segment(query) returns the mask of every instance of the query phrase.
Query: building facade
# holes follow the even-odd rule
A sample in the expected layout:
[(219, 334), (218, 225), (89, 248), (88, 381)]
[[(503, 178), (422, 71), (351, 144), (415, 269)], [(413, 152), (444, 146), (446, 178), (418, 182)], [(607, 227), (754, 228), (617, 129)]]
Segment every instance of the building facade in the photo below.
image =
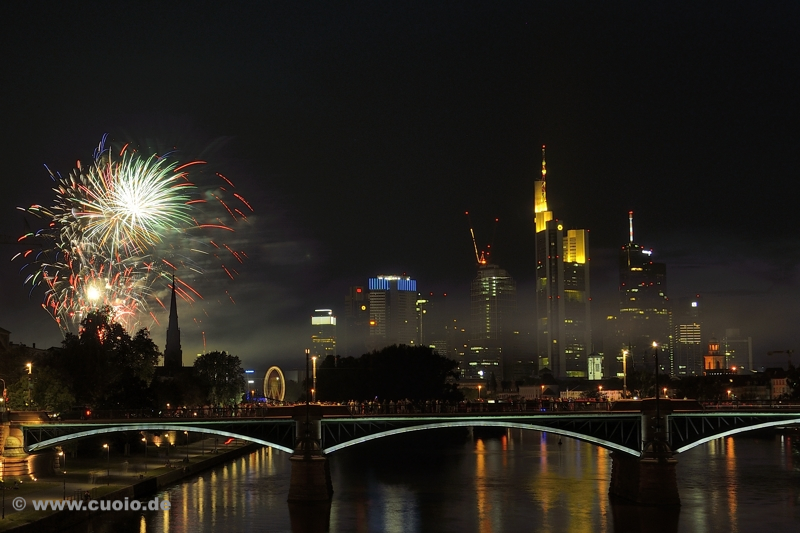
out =
[(697, 376), (702, 375), (704, 367), (703, 360), (703, 332), (701, 311), (702, 305), (698, 294), (693, 298), (679, 298), (673, 307), (674, 327), (673, 339), (674, 343), (673, 354), (673, 375), (680, 376)]
[(588, 355), (591, 350), (591, 326), (590, 303), (591, 299), (588, 254), (588, 231), (580, 229), (567, 230), (563, 222), (555, 219), (547, 205), (545, 148), (542, 146), (542, 176), (534, 185), (534, 208), (536, 273), (537, 347), (540, 371), (547, 368), (557, 377), (588, 377)]
[(736, 367), (740, 373), (755, 370), (753, 364), (752, 341), (751, 337), (742, 336), (739, 329), (726, 329), (721, 344), (721, 350), (725, 357), (725, 364), (727, 368)]
[(506, 271), (495, 265), (483, 263), (478, 265), (478, 273), (471, 283), (470, 298), (470, 308), (469, 349), (464, 360), (462, 376), (469, 379), (494, 379), (500, 381), (510, 379), (510, 359), (513, 355), (514, 323), (516, 312), (516, 283)]
[(369, 331), (369, 319), (370, 321), (368, 292), (366, 286), (351, 286), (344, 300), (344, 322), (339, 329), (338, 350), (338, 355), (357, 357), (367, 352), (367, 343)]
[(337, 355), (336, 336), (337, 321), (336, 317), (331, 309), (316, 309), (311, 318), (312, 333), (311, 336), (312, 341), (311, 354), (323, 359), (329, 355)]
[(634, 360), (647, 366), (652, 356), (654, 341), (659, 347), (661, 371), (673, 372), (674, 360), (672, 336), (670, 303), (666, 294), (666, 264), (652, 261), (652, 250), (642, 247), (633, 240), (633, 213), (629, 212), (630, 235), (629, 242), (621, 247), (619, 265), (619, 321), (618, 325), (623, 343), (618, 349), (627, 349)]
[(384, 275), (368, 279), (369, 323), (367, 346), (370, 350), (380, 349), (386, 346), (397, 344), (416, 345), (418, 337), (417, 326), (418, 319), (416, 302), (418, 298), (416, 280), (406, 276), (388, 276)]

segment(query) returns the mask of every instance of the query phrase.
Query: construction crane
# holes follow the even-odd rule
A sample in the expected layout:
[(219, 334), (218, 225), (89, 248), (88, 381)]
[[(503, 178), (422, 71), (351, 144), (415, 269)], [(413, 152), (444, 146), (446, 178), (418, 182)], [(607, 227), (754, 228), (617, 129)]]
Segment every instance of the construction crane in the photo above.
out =
[(488, 258), (490, 254), (496, 232), (497, 223), (499, 222), (499, 218), (495, 218), (494, 233), (493, 231), (492, 243), (487, 246), (487, 250), (479, 253), (473, 228), (468, 210), (465, 213), (468, 219), (469, 227), (476, 259), (477, 265), (484, 265), (488, 263)]
[(782, 354), (786, 354), (788, 357), (788, 365), (791, 366), (791, 356), (793, 352), (793, 350), (782, 350), (778, 351), (771, 351), (767, 352), (767, 355)]

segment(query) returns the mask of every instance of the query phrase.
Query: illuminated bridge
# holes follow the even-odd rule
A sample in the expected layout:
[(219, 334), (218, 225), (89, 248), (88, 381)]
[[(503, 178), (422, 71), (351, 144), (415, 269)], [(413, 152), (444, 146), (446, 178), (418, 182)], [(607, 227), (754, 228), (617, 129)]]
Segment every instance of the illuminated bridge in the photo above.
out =
[[(617, 401), (612, 411), (527, 411), (369, 415), (352, 416), (343, 407), (311, 406), (314, 430), (324, 455), (368, 441), (404, 433), (458, 427), (483, 427), (512, 428), (541, 431), (573, 438), (633, 457), (643, 457), (655, 423), (654, 400), (625, 404)], [(24, 435), (24, 448), (30, 453), (74, 440), (103, 434), (135, 431), (144, 432), (184, 431), (245, 440), (292, 453), (303, 433), (305, 406), (268, 409), (257, 416), (238, 416), (207, 418), (137, 418), (62, 422), (52, 421), (19, 422)], [(800, 407), (704, 410), (695, 402), (661, 400), (661, 425), (665, 440), (673, 454), (679, 454), (711, 440), (747, 431), (790, 424), (800, 424)]]

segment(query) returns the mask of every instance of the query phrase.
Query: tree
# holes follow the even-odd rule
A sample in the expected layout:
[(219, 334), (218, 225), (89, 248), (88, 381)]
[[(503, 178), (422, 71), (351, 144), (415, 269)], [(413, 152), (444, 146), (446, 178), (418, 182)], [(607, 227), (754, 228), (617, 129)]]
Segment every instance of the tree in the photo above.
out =
[(327, 357), (317, 369), (318, 399), (323, 400), (343, 401), (350, 399), (372, 399), (376, 397), (380, 400), (390, 399), (397, 400), (405, 398), (418, 400), (447, 399), (462, 399), (461, 393), (457, 388), (457, 362), (441, 355), (432, 348), (421, 346), (394, 345), (363, 355), (357, 359), (351, 357), (345, 358)]
[[(79, 335), (67, 334), (58, 353), (46, 363), (53, 367), (74, 396), (77, 403), (90, 405), (96, 408), (138, 408), (145, 407), (142, 394), (131, 392), (146, 389), (152, 380), (160, 353), (146, 329), (141, 329), (132, 338), (123, 327), (111, 319), (112, 310), (106, 307), (91, 312), (82, 320)], [(122, 390), (133, 394), (120, 394)]]
[(34, 386), (32, 390), (32, 396), (34, 404), (38, 409), (43, 409), (50, 412), (63, 412), (72, 408), (75, 404), (75, 398), (67, 386), (61, 379), (56, 371), (50, 367), (45, 366), (36, 370)]
[(236, 405), (240, 402), (245, 389), (245, 375), (239, 358), (224, 351), (213, 351), (197, 357), (194, 364), (194, 372), (205, 392), (208, 403), (214, 406)]

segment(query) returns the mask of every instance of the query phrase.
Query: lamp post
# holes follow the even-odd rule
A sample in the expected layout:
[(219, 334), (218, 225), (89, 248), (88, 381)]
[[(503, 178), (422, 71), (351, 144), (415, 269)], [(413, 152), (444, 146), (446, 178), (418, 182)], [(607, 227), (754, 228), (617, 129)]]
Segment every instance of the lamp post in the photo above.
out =
[(312, 401), (316, 402), (316, 365), (317, 357), (315, 354), (312, 358)]
[(0, 412), (5, 412), (6, 410), (6, 400), (7, 390), (6, 385), (4, 379), (0, 378), (0, 382), (1, 380), (3, 385), (2, 394), (2, 398), (0, 398)]
[(32, 389), (33, 385), (32, 380), (32, 363), (30, 362), (26, 364), (28, 379), (28, 409), (32, 411)]
[(107, 485), (111, 484), (110, 483), (110, 448), (108, 444), (103, 444), (103, 448), (105, 448), (107, 452)]
[(656, 409), (656, 434), (660, 433), (660, 417), (659, 396), (658, 373), (659, 369), (658, 360), (658, 343), (655, 341), (653, 341), (654, 354), (655, 358), (655, 387)]
[(184, 431), (184, 433), (186, 436), (186, 453), (185, 462), (188, 463), (189, 461), (188, 447), (189, 443), (188, 439), (189, 439), (188, 435), (188, 431)]
[(623, 397), (627, 398), (628, 394), (627, 393), (627, 369), (626, 364), (628, 353), (629, 353), (627, 349), (622, 349), (623, 361)]
[(66, 500), (66, 476), (67, 472), (65, 471), (63, 471), (63, 499)]
[(147, 440), (146, 436), (142, 438), (142, 442), (144, 443), (144, 470), (146, 474), (147, 472), (147, 448), (148, 448), (147, 444)]
[(480, 385), (478, 385), (478, 392), (479, 390), (478, 400), (482, 399), (481, 398), (481, 390), (482, 386)]

